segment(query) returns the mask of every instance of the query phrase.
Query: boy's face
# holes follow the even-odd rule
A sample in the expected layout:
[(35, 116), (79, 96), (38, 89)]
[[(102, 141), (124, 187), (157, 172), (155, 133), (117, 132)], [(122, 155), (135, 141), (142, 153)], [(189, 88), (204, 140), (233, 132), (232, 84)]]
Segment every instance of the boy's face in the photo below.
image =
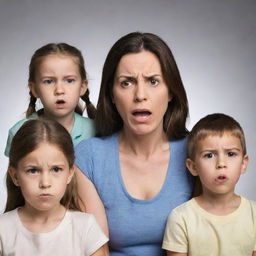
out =
[(198, 141), (196, 149), (195, 156), (194, 160), (187, 159), (187, 166), (191, 173), (195, 176), (199, 175), (202, 185), (203, 189), (203, 193), (226, 194), (235, 192), (234, 191), (235, 186), (238, 181), (241, 174), (245, 172), (248, 162), (248, 156), (244, 156), (240, 140), (236, 137), (229, 133), (225, 133), (221, 136), (217, 135), (210, 135), (203, 139)]

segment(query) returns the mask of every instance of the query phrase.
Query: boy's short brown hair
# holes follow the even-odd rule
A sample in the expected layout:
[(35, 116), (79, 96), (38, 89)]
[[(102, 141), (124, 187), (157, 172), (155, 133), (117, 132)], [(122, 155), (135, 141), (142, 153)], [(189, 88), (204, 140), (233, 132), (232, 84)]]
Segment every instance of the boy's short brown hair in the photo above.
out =
[(215, 113), (206, 116), (198, 121), (193, 128), (190, 133), (188, 137), (188, 157), (193, 160), (195, 156), (197, 145), (200, 140), (204, 139), (208, 136), (213, 135), (217, 135), (222, 136), (226, 132), (230, 133), (239, 139), (241, 143), (243, 155), (246, 155), (246, 147), (245, 138), (243, 130), (238, 122), (233, 118), (227, 115), (220, 113)]

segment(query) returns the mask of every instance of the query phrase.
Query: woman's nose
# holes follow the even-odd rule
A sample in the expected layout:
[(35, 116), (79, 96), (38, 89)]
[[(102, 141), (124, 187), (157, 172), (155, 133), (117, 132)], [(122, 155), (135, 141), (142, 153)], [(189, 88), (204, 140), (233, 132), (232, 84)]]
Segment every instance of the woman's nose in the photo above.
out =
[(137, 83), (135, 87), (134, 100), (136, 102), (140, 102), (148, 99), (147, 98), (146, 86), (144, 82), (141, 81)]

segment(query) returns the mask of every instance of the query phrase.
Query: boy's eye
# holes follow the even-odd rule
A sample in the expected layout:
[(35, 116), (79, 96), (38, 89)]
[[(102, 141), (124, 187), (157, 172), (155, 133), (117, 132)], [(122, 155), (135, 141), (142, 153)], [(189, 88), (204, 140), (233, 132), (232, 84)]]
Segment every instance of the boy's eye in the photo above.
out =
[(205, 158), (213, 158), (214, 156), (214, 154), (212, 153), (207, 153), (202, 156)]
[(228, 152), (228, 156), (231, 157), (238, 155), (234, 152)]
[(38, 172), (38, 169), (34, 168), (29, 168), (31, 169), (27, 169), (26, 172), (27, 173), (34, 174)]
[(62, 171), (62, 168), (55, 166), (57, 167), (53, 167), (52, 170), (52, 171), (57, 173), (58, 172)]
[(156, 86), (159, 84), (159, 81), (153, 78), (151, 79), (150, 80), (151, 85)]
[(44, 79), (43, 82), (45, 84), (52, 84), (54, 82), (53, 79)]

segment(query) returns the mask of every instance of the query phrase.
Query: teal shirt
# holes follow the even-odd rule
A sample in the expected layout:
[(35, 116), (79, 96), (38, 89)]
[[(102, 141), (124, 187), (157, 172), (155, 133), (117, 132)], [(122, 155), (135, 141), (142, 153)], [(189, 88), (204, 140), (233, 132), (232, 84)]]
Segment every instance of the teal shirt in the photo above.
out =
[[(76, 113), (74, 113), (74, 124), (70, 134), (71, 135), (74, 146), (75, 146), (81, 141), (95, 136), (95, 130), (94, 121), (88, 118), (82, 116)], [(36, 119), (38, 118), (38, 114), (35, 112), (28, 118), (23, 119), (18, 122), (9, 130), (7, 142), (5, 150), (5, 154), (8, 158), (9, 155), (11, 144), (13, 138), (16, 133), (25, 122), (29, 120)]]

